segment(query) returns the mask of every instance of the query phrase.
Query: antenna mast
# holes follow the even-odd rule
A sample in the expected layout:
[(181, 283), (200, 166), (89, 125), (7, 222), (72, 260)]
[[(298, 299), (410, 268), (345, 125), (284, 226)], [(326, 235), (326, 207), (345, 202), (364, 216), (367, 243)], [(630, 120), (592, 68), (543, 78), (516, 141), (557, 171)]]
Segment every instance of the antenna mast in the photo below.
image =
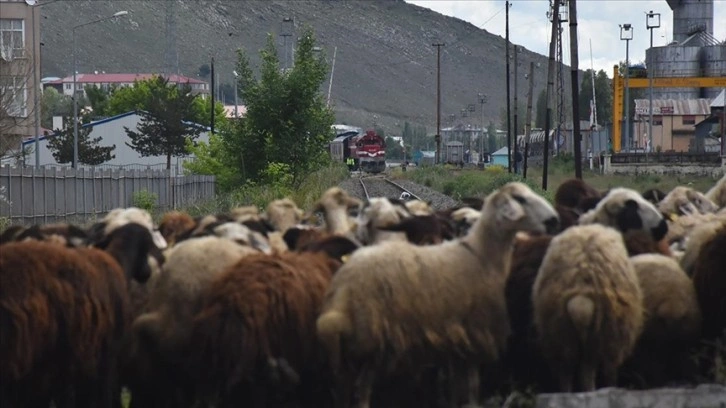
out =
[(547, 14), (551, 22), (554, 21), (553, 17), (554, 2), (559, 2), (556, 37), (556, 93), (557, 113), (558, 117), (554, 145), (555, 154), (559, 154), (561, 145), (563, 125), (565, 121), (564, 92), (564, 85), (562, 47), (562, 34), (563, 30), (562, 25), (563, 22), (568, 22), (567, 0), (550, 0), (550, 10)]

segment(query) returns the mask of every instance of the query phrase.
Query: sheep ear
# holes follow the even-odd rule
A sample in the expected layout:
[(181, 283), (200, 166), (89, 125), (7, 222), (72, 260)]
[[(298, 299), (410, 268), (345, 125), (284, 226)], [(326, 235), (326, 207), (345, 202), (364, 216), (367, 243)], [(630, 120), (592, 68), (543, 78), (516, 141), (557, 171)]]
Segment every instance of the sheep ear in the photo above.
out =
[(497, 208), (497, 212), (498, 216), (501, 220), (512, 221), (516, 221), (521, 219), (525, 217), (525, 213), (523, 209), (519, 203), (518, 203), (508, 195), (502, 195), (498, 203)]
[(694, 204), (690, 202), (686, 204), (680, 205), (678, 208), (680, 212), (684, 215), (692, 215), (698, 212)]

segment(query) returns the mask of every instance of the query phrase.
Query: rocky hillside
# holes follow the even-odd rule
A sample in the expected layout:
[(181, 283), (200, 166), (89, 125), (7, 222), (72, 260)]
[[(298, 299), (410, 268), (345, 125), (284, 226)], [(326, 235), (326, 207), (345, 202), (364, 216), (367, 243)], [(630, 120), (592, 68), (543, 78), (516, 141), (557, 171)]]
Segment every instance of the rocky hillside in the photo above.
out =
[[(484, 120), (499, 122), (499, 111), (506, 104), (504, 39), (463, 21), (397, 0), (377, 0), (355, 1), (331, 0), (304, 1), (300, 0), (229, 1), (155, 0), (136, 1), (118, 0), (62, 0), (42, 6), (42, 76), (70, 76), (72, 69), (72, 26), (109, 15), (120, 10), (128, 10), (131, 15), (114, 21), (107, 21), (77, 29), (78, 72), (163, 72), (165, 50), (167, 43), (167, 2), (173, 2), (180, 73), (189, 76), (198, 76), (199, 68), (214, 56), (220, 83), (233, 83), (235, 50), (240, 47), (252, 51), (254, 64), (268, 33), (273, 33), (282, 47), (283, 17), (293, 17), (298, 33), (303, 24), (312, 26), (322, 47), (332, 62), (333, 50), (337, 47), (331, 102), (335, 108), (338, 122), (359, 126), (370, 126), (376, 122), (392, 134), (399, 133), (404, 121), (426, 125), (431, 133), (436, 122), (436, 49), (431, 43), (443, 42), (441, 65), (442, 121), (470, 104), (476, 104), (477, 112), (466, 120), (478, 125), (482, 117), (477, 102), (477, 92), (488, 94), (488, 102), (484, 107)], [(537, 91), (545, 85), (546, 57), (526, 50), (520, 54), (519, 97), (524, 101), (526, 90), (524, 74), (532, 60), (542, 64), (535, 76)], [(503, 17), (489, 24), (504, 24)]]

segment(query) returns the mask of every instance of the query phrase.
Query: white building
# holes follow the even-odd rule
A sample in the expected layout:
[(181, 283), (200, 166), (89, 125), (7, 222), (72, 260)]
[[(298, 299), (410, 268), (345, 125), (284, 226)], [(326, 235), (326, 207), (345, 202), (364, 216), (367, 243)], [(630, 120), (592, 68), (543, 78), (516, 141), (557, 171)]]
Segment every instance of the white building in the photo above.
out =
[[(126, 127), (133, 130), (137, 130), (137, 125), (141, 122), (142, 116), (136, 112), (129, 112), (82, 125), (81, 128), (92, 128), (88, 138), (102, 137), (99, 146), (116, 146), (112, 153), (116, 157), (96, 167), (123, 167), (127, 169), (139, 169), (149, 167), (156, 169), (166, 169), (166, 156), (150, 156), (144, 157), (127, 144), (130, 140), (124, 128)], [(47, 145), (48, 139), (53, 137), (52, 134), (39, 137), (40, 166), (70, 166), (70, 164), (60, 164), (56, 161)], [(192, 157), (172, 157), (172, 168), (176, 174), (182, 174), (184, 169), (182, 165), (184, 161), (190, 161)], [(208, 142), (208, 133), (210, 129), (204, 125), (204, 130), (195, 141)], [(22, 142), (26, 151), (34, 148), (35, 142), (32, 138)]]

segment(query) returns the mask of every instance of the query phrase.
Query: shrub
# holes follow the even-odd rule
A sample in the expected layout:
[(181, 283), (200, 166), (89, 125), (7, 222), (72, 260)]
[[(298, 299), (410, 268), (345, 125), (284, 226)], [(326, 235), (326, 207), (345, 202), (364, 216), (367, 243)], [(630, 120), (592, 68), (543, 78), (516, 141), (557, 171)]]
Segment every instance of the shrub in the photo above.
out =
[(153, 213), (157, 206), (158, 195), (156, 193), (150, 192), (147, 190), (139, 190), (141, 191), (134, 192), (132, 196), (132, 206), (140, 208), (148, 211), (151, 213)]

